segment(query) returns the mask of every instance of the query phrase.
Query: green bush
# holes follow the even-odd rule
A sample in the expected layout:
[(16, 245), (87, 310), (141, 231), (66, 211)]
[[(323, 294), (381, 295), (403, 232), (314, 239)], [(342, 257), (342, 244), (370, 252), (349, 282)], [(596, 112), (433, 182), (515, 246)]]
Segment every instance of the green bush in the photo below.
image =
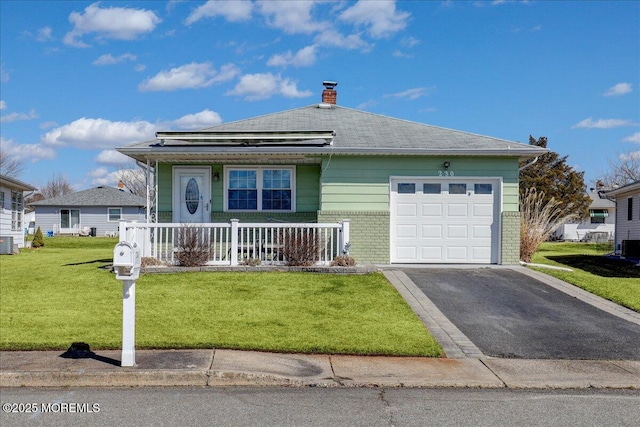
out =
[(40, 228), (41, 227), (38, 227), (35, 233), (32, 243), (32, 248), (39, 248), (44, 246), (44, 241), (42, 232)]

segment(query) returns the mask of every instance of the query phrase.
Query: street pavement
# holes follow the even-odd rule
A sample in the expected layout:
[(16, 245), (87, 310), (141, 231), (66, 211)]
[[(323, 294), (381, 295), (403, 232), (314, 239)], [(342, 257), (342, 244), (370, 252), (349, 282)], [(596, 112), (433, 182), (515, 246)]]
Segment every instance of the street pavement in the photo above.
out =
[[(71, 354), (58, 351), (0, 351), (0, 387), (155, 386), (292, 386), (315, 387), (443, 387), (564, 389), (571, 388), (617, 388), (640, 389), (640, 360), (598, 360), (499, 358), (487, 356), (443, 314), (403, 271), (395, 267), (381, 269), (443, 347), (447, 357), (438, 358), (290, 354), (213, 349), (187, 350), (137, 350), (135, 367), (120, 367), (120, 351), (82, 351)], [(585, 301), (639, 326), (640, 315), (555, 280), (540, 276), (548, 285)]]

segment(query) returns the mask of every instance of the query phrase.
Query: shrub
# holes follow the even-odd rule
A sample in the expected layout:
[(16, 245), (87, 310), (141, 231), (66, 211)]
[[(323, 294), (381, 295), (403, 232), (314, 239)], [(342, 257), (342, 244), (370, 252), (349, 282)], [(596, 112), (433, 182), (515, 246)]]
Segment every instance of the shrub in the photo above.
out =
[(521, 213), (520, 228), (520, 259), (525, 262), (530, 262), (533, 255), (537, 250), (540, 244), (548, 239), (555, 229), (579, 215), (575, 214), (563, 215), (562, 211), (560, 207), (561, 203), (553, 198), (546, 201), (544, 192), (537, 192), (535, 188), (529, 188), (520, 198), (520, 209)]
[(348, 255), (342, 255), (337, 257), (330, 263), (330, 266), (351, 267), (356, 265), (356, 262), (354, 258)]
[(38, 227), (35, 233), (32, 243), (32, 248), (39, 248), (44, 246), (44, 240), (42, 232), (40, 227)]
[(184, 226), (177, 230), (176, 243), (176, 256), (178, 265), (187, 267), (200, 266), (205, 265), (211, 257), (212, 251), (209, 236), (205, 229), (200, 227)]
[(284, 246), (282, 251), (284, 255), (287, 265), (292, 266), (310, 266), (316, 263), (319, 258), (320, 239), (316, 230), (306, 231), (286, 230), (284, 234)]

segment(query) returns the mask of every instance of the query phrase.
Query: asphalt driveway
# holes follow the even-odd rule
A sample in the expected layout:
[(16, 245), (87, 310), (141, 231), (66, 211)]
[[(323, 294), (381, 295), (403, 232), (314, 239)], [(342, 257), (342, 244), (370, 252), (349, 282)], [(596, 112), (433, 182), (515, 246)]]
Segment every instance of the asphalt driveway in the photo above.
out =
[(454, 325), (463, 333), (487, 356), (506, 358), (552, 359), (623, 360), (640, 360), (640, 326), (610, 314), (528, 276), (511, 269), (474, 268), (470, 269), (440, 268), (407, 268), (402, 270)]

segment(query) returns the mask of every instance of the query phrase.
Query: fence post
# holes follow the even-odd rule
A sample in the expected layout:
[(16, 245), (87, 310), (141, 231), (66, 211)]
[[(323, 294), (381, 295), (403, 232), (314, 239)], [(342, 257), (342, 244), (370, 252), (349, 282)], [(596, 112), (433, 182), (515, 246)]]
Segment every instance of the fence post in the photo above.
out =
[(350, 235), (349, 237), (350, 229), (349, 231), (350, 219), (344, 219), (341, 223), (342, 226), (340, 240), (340, 245), (339, 249), (341, 254), (348, 255), (348, 245), (350, 241)]
[(230, 266), (238, 266), (238, 227), (239, 219), (231, 219), (231, 252), (230, 256), (231, 262)]

